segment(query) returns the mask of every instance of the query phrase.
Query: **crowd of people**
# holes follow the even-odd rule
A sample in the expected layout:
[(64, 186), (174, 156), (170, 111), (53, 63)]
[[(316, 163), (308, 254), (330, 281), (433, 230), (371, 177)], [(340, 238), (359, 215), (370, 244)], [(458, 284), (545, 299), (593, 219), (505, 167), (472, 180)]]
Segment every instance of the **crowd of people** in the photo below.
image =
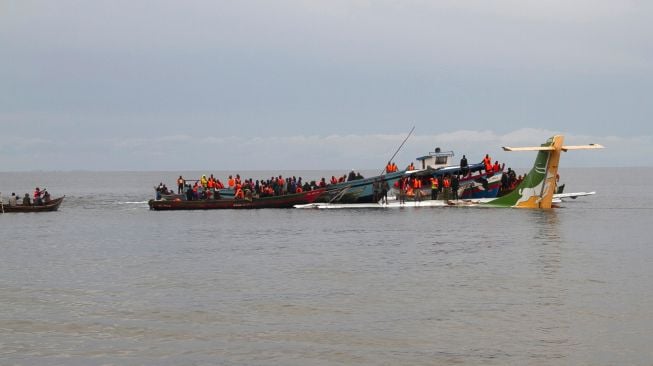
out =
[[(323, 177), (318, 181), (304, 181), (302, 177), (285, 177), (281, 175), (264, 179), (255, 180), (251, 178), (244, 179), (238, 174), (228, 176), (226, 184), (212, 174), (208, 176), (202, 175), (198, 180), (188, 180), (180, 175), (177, 180), (177, 188), (176, 195), (190, 201), (194, 200), (221, 199), (220, 191), (226, 189), (232, 190), (235, 199), (246, 199), (286, 195), (305, 192), (328, 186), (330, 184), (335, 184), (364, 178), (360, 173), (352, 171), (348, 174), (338, 177), (332, 176), (329, 182)], [(157, 194), (157, 200), (164, 197), (176, 194), (161, 182), (155, 189)]]
[[(204, 175), (195, 180), (188, 180), (180, 175), (176, 181), (177, 187), (176, 193), (161, 182), (156, 189), (158, 200), (166, 196), (175, 196), (189, 201), (221, 198), (221, 192), (237, 199), (249, 199), (299, 193), (364, 178), (360, 173), (353, 170), (341, 176), (333, 176), (328, 180), (322, 176), (321, 180), (308, 182), (299, 177), (287, 177), (279, 176), (255, 180), (251, 178), (243, 179), (239, 174), (231, 175), (223, 182), (212, 174)], [(413, 198), (417, 200), (422, 200), (427, 193), (421, 193), (430, 187), (431, 192), (430, 199), (458, 199), (458, 192), (461, 180), (470, 178), (472, 173), (465, 154), (460, 161), (460, 170), (454, 174), (448, 174), (440, 176), (427, 176), (412, 174), (401, 178), (394, 186), (400, 199)], [(502, 173), (502, 189), (512, 189), (521, 181), (522, 177), (516, 177), (514, 171), (508, 167), (508, 172), (503, 172), (504, 166), (495, 161), (493, 165), (491, 159), (487, 153), (481, 162), (486, 174)], [(387, 196), (390, 189), (386, 180), (379, 178), (372, 183), (375, 201), (381, 200), (387, 202)], [(394, 173), (398, 171), (397, 165), (393, 162), (389, 161), (385, 169), (385, 173)], [(416, 170), (412, 163), (405, 168), (408, 173)]]
[[(49, 193), (46, 189), (41, 190), (39, 187), (36, 187), (33, 193), (33, 200), (30, 196), (29, 193), (25, 193), (21, 200), (17, 194), (12, 192), (12, 193), (8, 200), (8, 205), (11, 206), (23, 205), (26, 206), (33, 206), (31, 205), (40, 206), (48, 203), (51, 201), (51, 197)], [(2, 194), (0, 192), (0, 202), (4, 203), (2, 198)]]

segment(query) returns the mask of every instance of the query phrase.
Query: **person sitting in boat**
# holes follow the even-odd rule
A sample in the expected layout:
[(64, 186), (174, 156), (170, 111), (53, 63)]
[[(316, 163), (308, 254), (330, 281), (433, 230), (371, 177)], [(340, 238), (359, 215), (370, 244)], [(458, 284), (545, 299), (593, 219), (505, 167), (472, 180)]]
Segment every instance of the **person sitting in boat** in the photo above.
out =
[(34, 205), (41, 205), (43, 204), (42, 197), (42, 193), (39, 188), (40, 187), (36, 187), (34, 193), (33, 192), (34, 201)]
[(218, 179), (216, 179), (215, 183), (216, 189), (224, 189), (225, 187), (223, 183)]
[(415, 167), (413, 162), (411, 162), (407, 167), (407, 169), (405, 170), (411, 171), (415, 170)]
[(234, 197), (234, 199), (244, 199), (245, 197), (244, 192), (241, 186), (242, 185), (236, 185)]
[(49, 193), (45, 188), (43, 191), (43, 200), (45, 204), (47, 204), (51, 201), (51, 197)]
[(500, 172), (501, 171), (501, 167), (498, 161), (495, 161), (495, 164), (493, 166), (493, 172), (496, 173)]
[(23, 205), (26, 206), (31, 206), (31, 202), (30, 197), (28, 193), (25, 193), (24, 197), (23, 198)]
[(16, 194), (12, 192), (12, 194), (10, 198), (9, 199), (9, 206), (16, 206), (17, 204), (17, 198)]
[(347, 181), (352, 181), (356, 179), (356, 174), (354, 170), (351, 170), (349, 174), (348, 173)]

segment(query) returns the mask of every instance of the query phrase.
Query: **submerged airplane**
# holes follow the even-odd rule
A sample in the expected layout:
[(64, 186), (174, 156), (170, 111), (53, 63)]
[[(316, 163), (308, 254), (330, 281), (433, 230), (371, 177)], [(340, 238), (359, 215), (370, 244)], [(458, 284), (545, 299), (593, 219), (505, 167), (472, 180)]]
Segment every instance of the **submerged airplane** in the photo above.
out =
[(429, 200), (405, 203), (393, 202), (383, 204), (379, 203), (365, 204), (341, 204), (319, 203), (294, 206), (298, 208), (321, 208), (325, 209), (346, 208), (401, 207), (460, 206), (508, 207), (521, 208), (550, 209), (557, 202), (566, 197), (574, 198), (593, 194), (596, 192), (586, 192), (568, 193), (555, 195), (556, 181), (561, 153), (571, 150), (598, 149), (605, 148), (601, 145), (597, 144), (570, 146), (563, 145), (564, 135), (557, 135), (548, 139), (545, 143), (538, 147), (502, 147), (506, 151), (538, 151), (533, 167), (524, 180), (511, 192), (501, 197), (471, 200), (453, 200), (443, 201)]

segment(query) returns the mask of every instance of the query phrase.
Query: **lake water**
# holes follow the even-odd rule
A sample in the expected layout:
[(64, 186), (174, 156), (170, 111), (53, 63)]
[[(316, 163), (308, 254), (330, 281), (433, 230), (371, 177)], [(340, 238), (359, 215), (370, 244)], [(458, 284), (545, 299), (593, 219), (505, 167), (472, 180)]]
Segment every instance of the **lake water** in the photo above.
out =
[[(0, 190), (3, 194), (31, 192), (35, 185), (46, 186), (53, 196), (67, 195), (59, 212), (43, 214), (0, 214), (0, 364), (5, 365), (561, 365), (653, 365), (653, 243), (649, 229), (653, 227), (652, 172), (648, 169), (562, 169), (561, 175), (567, 191), (597, 191), (597, 195), (572, 200), (551, 211), (463, 208), (424, 208), (339, 210), (262, 210), (183, 212), (149, 212), (145, 201), (153, 196), (152, 187), (162, 181), (172, 185), (179, 172), (115, 173), (72, 172), (0, 173)], [(246, 172), (241, 175), (256, 178), (288, 173), (314, 179), (339, 172)], [(189, 178), (200, 173), (181, 172)], [(229, 173), (216, 172), (221, 179)]]

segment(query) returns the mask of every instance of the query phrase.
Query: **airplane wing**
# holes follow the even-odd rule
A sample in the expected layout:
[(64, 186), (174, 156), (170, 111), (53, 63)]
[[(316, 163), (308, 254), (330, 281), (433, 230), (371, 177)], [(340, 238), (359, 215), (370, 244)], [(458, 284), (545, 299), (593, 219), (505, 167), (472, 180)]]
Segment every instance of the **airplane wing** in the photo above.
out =
[(570, 198), (575, 199), (578, 197), (593, 195), (597, 193), (594, 191), (591, 192), (582, 192), (566, 193), (554, 194), (553, 197), (555, 199)]
[(552, 151), (556, 149), (552, 147), (509, 147), (505, 146), (501, 148), (505, 151)]
[(568, 146), (562, 146), (562, 150), (564, 151), (571, 150), (576, 150), (595, 149), (602, 149), (605, 147), (599, 144), (590, 144), (588, 145)]

